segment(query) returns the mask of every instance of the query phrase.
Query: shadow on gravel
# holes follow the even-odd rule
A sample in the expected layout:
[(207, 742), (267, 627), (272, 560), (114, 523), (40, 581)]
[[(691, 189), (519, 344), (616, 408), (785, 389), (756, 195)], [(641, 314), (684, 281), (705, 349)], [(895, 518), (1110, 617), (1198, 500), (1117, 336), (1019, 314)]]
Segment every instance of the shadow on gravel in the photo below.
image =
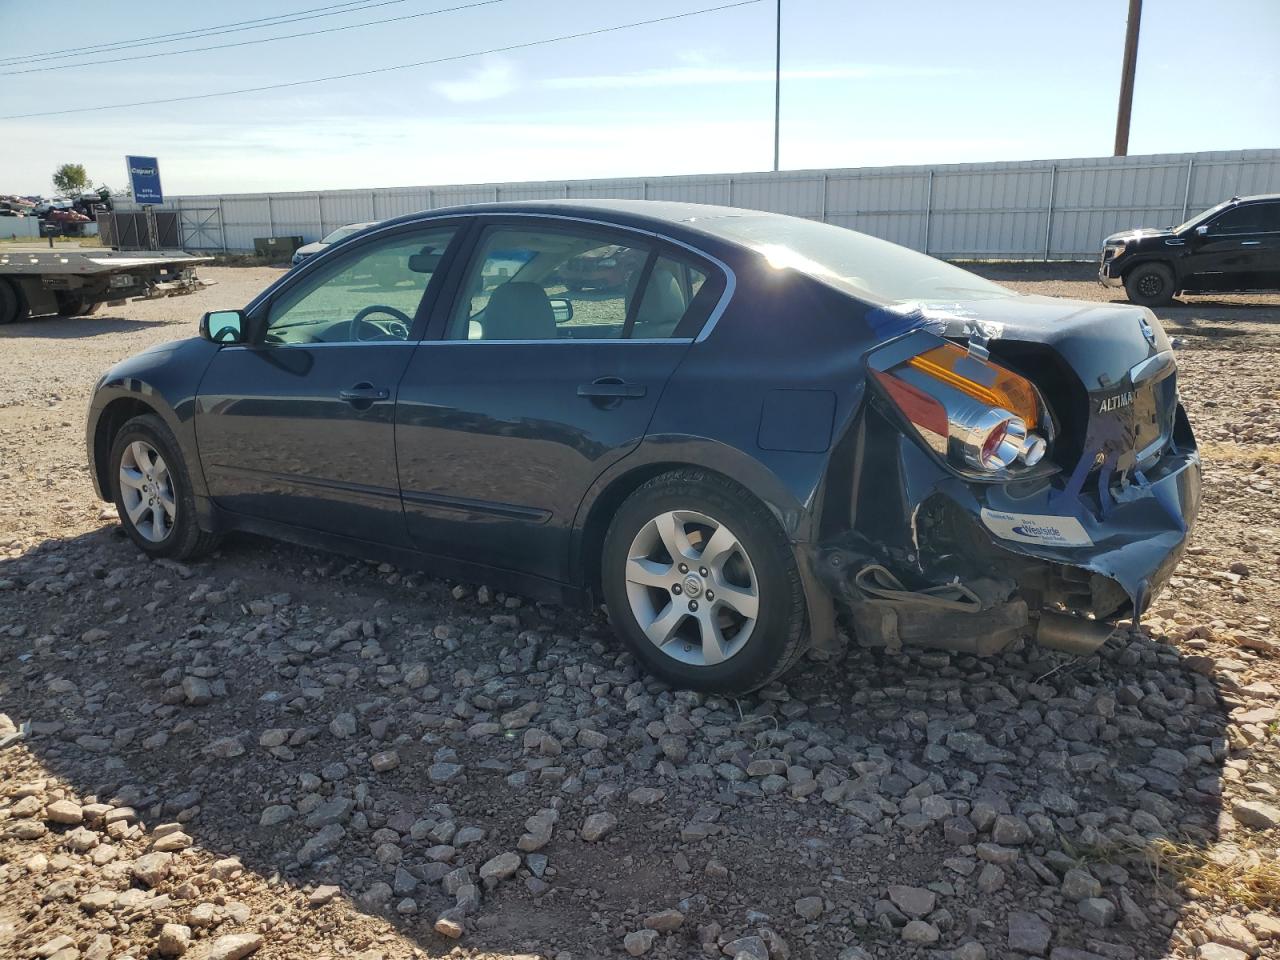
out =
[[(655, 927), (651, 957), (746, 953), (750, 956), (799, 958), (947, 956), (975, 939), (993, 957), (1142, 958), (1166, 956), (1183, 900), (1152, 859), (1166, 838), (1204, 849), (1216, 839), (1227, 715), (1208, 660), (1140, 636), (1109, 643), (1102, 656), (1075, 661), (1031, 647), (990, 661), (942, 653), (849, 651), (839, 662), (811, 663), (779, 684), (739, 702), (668, 690), (640, 675), (597, 617), (502, 603), (419, 576), (255, 540), (230, 541), (218, 558), (190, 567), (150, 564), (114, 532), (100, 531), (0, 562), (0, 709), (34, 729), (26, 743), (0, 752), (6, 798), (22, 783), (48, 774), (79, 800), (102, 802), (85, 828), (51, 822), (49, 835), (22, 840), (0, 819), (0, 861), (13, 864), (0, 898), (21, 911), (23, 949), (55, 935), (107, 929), (138, 956), (150, 955), (163, 922), (191, 923), (201, 937), (251, 930), (305, 952), (405, 956), (369, 918), (382, 918), (433, 957), (454, 946), (432, 928), (441, 914), (466, 927), (465, 947), (576, 958), (623, 955), (623, 935)], [(126, 827), (136, 821), (149, 830), (177, 820), (196, 846), (152, 873), (137, 866), (155, 835)], [(69, 855), (73, 869), (30, 875), (16, 868), (37, 850)], [(320, 906), (307, 899), (319, 884), (338, 884), (343, 894)], [(238, 857), (246, 874), (213, 860)], [(101, 888), (93, 913), (80, 903)]]
[(190, 327), (190, 320), (159, 320), (143, 321), (105, 315), (66, 317), (53, 316), (37, 318), (0, 327), (0, 337), (20, 337), (28, 340), (51, 339), (81, 339), (177, 324)]

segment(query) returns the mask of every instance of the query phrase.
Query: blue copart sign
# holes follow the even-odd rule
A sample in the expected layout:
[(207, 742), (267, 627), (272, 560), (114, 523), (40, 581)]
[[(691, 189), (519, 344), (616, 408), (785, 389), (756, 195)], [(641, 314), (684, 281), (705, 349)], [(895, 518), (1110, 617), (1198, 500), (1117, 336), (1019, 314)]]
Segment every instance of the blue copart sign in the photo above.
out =
[(157, 159), (155, 157), (127, 156), (126, 161), (134, 201), (139, 204), (154, 205), (163, 204), (163, 197)]

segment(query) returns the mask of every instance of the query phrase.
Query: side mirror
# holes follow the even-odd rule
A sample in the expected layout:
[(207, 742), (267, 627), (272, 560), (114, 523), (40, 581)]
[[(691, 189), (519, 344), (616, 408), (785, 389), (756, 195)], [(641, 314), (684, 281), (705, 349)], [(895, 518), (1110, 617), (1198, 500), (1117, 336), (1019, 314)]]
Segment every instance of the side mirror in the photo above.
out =
[(555, 322), (558, 324), (566, 323), (572, 320), (573, 316), (573, 307), (570, 300), (563, 298), (549, 298), (549, 302), (552, 308)]
[(213, 311), (204, 314), (200, 321), (199, 332), (202, 337), (218, 344), (238, 344), (244, 342), (246, 325), (243, 312), (239, 310), (229, 310), (225, 311)]
[(1209, 229), (1208, 225), (1200, 225), (1195, 228), (1195, 232), (1197, 236), (1204, 237), (1209, 233)]

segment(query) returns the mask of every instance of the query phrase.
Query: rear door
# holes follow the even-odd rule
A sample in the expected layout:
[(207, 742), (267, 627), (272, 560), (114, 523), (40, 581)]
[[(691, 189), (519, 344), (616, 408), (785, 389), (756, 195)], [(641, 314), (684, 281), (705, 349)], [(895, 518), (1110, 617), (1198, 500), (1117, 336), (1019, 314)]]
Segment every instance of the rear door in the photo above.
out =
[(585, 492), (602, 471), (632, 450), (644, 435), (666, 383), (692, 342), (691, 326), (717, 302), (725, 281), (715, 268), (646, 234), (572, 220), (540, 217), (487, 221), (464, 268), (454, 280), (450, 306), (433, 319), (433, 337), (415, 352), (402, 382), (395, 420), (400, 483), (410, 539), (420, 550), (555, 580), (566, 579), (570, 526)]
[(1225, 211), (1206, 225), (1205, 235), (1196, 235), (1190, 264), (1192, 271), (1191, 288), (1203, 290), (1233, 290), (1271, 288), (1280, 285), (1280, 201), (1258, 201), (1240, 204)]
[(352, 242), (311, 264), (258, 310), (263, 334), (251, 345), (222, 347), (203, 377), (195, 403), (195, 424), (201, 462), (211, 495), (219, 506), (236, 514), (379, 543), (406, 545), (395, 458), (394, 415), (398, 386), (425, 325), (441, 265), (462, 224), (438, 223), (407, 227)]

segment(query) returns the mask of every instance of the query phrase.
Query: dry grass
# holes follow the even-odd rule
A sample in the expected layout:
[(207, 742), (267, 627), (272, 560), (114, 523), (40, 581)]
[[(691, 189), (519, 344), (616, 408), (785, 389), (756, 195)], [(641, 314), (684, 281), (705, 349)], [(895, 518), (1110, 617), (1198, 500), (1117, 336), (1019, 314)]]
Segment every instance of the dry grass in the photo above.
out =
[(1196, 899), (1223, 900), (1266, 911), (1280, 911), (1280, 863), (1255, 851), (1241, 849), (1238, 856), (1216, 859), (1210, 850), (1191, 844), (1180, 844), (1161, 839), (1148, 844), (1146, 855), (1158, 877), (1163, 873), (1172, 879), (1191, 897)]
[(1233, 844), (1206, 845), (1200, 842), (1162, 838), (1148, 840), (1134, 838), (1082, 849), (1065, 841), (1062, 848), (1083, 864), (1094, 862), (1116, 863), (1129, 868), (1140, 867), (1146, 869), (1157, 884), (1177, 889), (1190, 899), (1243, 905), (1248, 908), (1274, 912), (1280, 911), (1280, 863), (1269, 851)]
[(1258, 462), (1274, 464), (1280, 464), (1280, 444), (1273, 443), (1261, 444), (1241, 444), (1226, 442), (1207, 441), (1200, 444), (1199, 448), (1202, 459), (1207, 462), (1244, 462), (1249, 463)]

